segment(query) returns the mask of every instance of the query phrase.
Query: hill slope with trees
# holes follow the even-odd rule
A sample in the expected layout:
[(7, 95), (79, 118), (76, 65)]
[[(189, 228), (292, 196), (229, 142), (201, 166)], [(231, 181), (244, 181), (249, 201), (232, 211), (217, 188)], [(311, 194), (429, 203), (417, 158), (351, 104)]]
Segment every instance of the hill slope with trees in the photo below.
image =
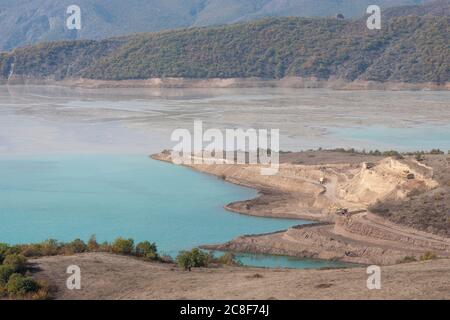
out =
[[(75, 3), (71, 0), (0, 0), (0, 50), (9, 50), (21, 46), (49, 41), (62, 40), (79, 40), (84, 39), (97, 40), (139, 32), (152, 32), (177, 28), (226, 24), (269, 17), (295, 16), (308, 17), (318, 16), (323, 17), (332, 17), (339, 13), (344, 14), (346, 18), (363, 16), (368, 5), (372, 4), (372, 0), (188, 0), (77, 0)], [(67, 6), (77, 4), (81, 9), (81, 16), (82, 26), (81, 30), (68, 30), (65, 25)], [(378, 0), (377, 4), (381, 6), (383, 10), (392, 7), (404, 5), (414, 5), (428, 3), (432, 0)]]
[(269, 79), (280, 79), (288, 76), (323, 79), (364, 80), (383, 82), (390, 81), (413, 83), (433, 82), (440, 84), (448, 82), (450, 76), (449, 17), (430, 17), (408, 16), (394, 17), (385, 22), (381, 30), (368, 30), (364, 20), (350, 21), (331, 18), (277, 18), (217, 27), (187, 29), (136, 35), (99, 41), (72, 41), (56, 42), (21, 48), (0, 55), (0, 78), (7, 79), (12, 76), (16, 77), (60, 80), (70, 78), (83, 78), (107, 80), (143, 79), (171, 77), (192, 78), (244, 78), (255, 77)]

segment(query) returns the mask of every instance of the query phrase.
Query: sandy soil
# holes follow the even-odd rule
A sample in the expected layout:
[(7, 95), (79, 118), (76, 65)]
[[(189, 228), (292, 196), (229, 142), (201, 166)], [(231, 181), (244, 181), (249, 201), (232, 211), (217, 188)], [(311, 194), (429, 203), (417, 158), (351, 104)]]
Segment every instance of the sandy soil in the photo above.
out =
[[(208, 249), (287, 255), (299, 257), (310, 257), (360, 263), (388, 265), (394, 264), (406, 257), (414, 256), (417, 260), (428, 251), (442, 257), (450, 257), (450, 239), (445, 232), (432, 233), (425, 227), (432, 219), (427, 215), (431, 212), (424, 203), (417, 212), (415, 221), (419, 228), (410, 223), (406, 224), (370, 212), (371, 206), (401, 202), (403, 208), (418, 196), (439, 191), (441, 196), (447, 189), (449, 169), (445, 155), (427, 155), (427, 162), (417, 162), (413, 156), (403, 158), (370, 156), (353, 153), (324, 151), (281, 154), (280, 171), (274, 176), (262, 176), (258, 165), (214, 164), (191, 164), (187, 166), (199, 171), (218, 176), (229, 182), (256, 188), (261, 192), (258, 198), (229, 204), (224, 207), (237, 213), (269, 217), (306, 219), (325, 222), (328, 224), (297, 227), (282, 232), (263, 235), (243, 236), (224, 244), (212, 244), (203, 247)], [(153, 157), (159, 160), (170, 161), (170, 153), (162, 153)], [(446, 220), (450, 205), (444, 203), (441, 207)], [(338, 213), (340, 208), (347, 208), (350, 213), (343, 215)], [(450, 230), (450, 225), (440, 224), (441, 229)], [(447, 200), (448, 193), (441, 197)]]
[(347, 231), (341, 225), (331, 224), (322, 224), (299, 226), (285, 231), (264, 235), (242, 236), (224, 244), (218, 245), (202, 246), (206, 249), (226, 251), (274, 254), (293, 256), (303, 258), (312, 258), (343, 261), (348, 262), (365, 264), (392, 265), (397, 263), (407, 257), (414, 257), (418, 260), (429, 251), (442, 257), (450, 257), (450, 239), (431, 235), (414, 230), (383, 222), (381, 224), (376, 222), (376, 217), (369, 218), (367, 213), (363, 217), (358, 217), (358, 222), (362, 227), (363, 233), (355, 227)]
[[(293, 270), (223, 267), (225, 268), (195, 269), (191, 272), (182, 271), (173, 265), (144, 262), (133, 258), (100, 253), (91, 253), (79, 255), (40, 258), (32, 261), (37, 271), (34, 277), (49, 279), (54, 289), (54, 298), (59, 299), (450, 299), (450, 260), (436, 260), (381, 267), (381, 290), (368, 290), (366, 286), (367, 276), (365, 268), (326, 270)], [(81, 290), (69, 291), (65, 285), (67, 277), (66, 268), (74, 264), (80, 266), (82, 279)]]
[(414, 228), (433, 233), (438, 234), (444, 237), (450, 237), (450, 156), (425, 156), (420, 165), (433, 168), (433, 178), (440, 183), (438, 187), (423, 193), (413, 193), (406, 199), (401, 199), (385, 201), (373, 205), (370, 209), (379, 215), (386, 218), (395, 223), (399, 223)]

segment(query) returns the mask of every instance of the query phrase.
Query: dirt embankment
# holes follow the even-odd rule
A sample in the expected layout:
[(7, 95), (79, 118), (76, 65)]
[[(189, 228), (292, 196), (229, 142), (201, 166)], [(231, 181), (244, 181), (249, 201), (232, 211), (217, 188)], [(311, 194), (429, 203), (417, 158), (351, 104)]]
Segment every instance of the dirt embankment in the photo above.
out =
[(422, 170), (431, 170), (434, 180), (438, 182), (438, 186), (425, 192), (413, 192), (405, 199), (392, 199), (376, 203), (370, 207), (371, 211), (382, 217), (387, 219), (392, 222), (408, 226), (412, 228), (436, 234), (446, 238), (450, 237), (450, 156), (425, 156), (423, 160), (416, 165)]
[[(444, 257), (450, 256), (450, 238), (390, 221), (368, 212), (368, 208), (379, 203), (401, 202), (405, 203), (411, 201), (411, 197), (428, 193), (441, 188), (445, 179), (437, 177), (434, 167), (418, 162), (412, 157), (401, 159), (369, 156), (339, 152), (321, 151), (317, 152), (288, 153), (281, 156), (280, 170), (276, 176), (262, 176), (258, 165), (208, 164), (187, 164), (193, 169), (220, 177), (226, 181), (255, 188), (261, 192), (258, 198), (229, 204), (224, 207), (238, 213), (261, 216), (306, 219), (326, 222), (330, 224), (306, 226), (268, 235), (260, 235), (241, 237), (221, 245), (206, 246), (211, 249), (274, 254), (282, 254), (300, 257), (311, 257), (361, 263), (394, 264), (408, 256), (419, 258), (429, 251)], [(170, 153), (155, 155), (155, 159), (170, 161)], [(437, 158), (445, 158), (444, 154), (426, 157)], [(426, 219), (427, 211), (421, 213), (421, 219)], [(342, 208), (348, 209), (348, 213), (338, 212)]]
[[(191, 272), (186, 272), (171, 264), (163, 264), (146, 262), (133, 258), (102, 253), (90, 253), (81, 255), (48, 257), (32, 260), (36, 271), (34, 277), (50, 280), (55, 299), (297, 299), (450, 299), (450, 260), (446, 259), (412, 263), (383, 267), (381, 275), (381, 290), (368, 290), (366, 284), (367, 279), (366, 268), (359, 268), (328, 270), (297, 270), (230, 267), (203, 269), (195, 269)], [(81, 290), (68, 290), (65, 285), (69, 275), (65, 272), (70, 265), (78, 265), (81, 269)]]
[(321, 80), (316, 78), (287, 77), (282, 79), (242, 78), (222, 78), (200, 79), (178, 78), (156, 78), (137, 80), (122, 80), (118, 81), (110, 80), (100, 80), (83, 78), (69, 79), (57, 81), (50, 79), (41, 79), (18, 76), (15, 75), (8, 80), (0, 80), (0, 85), (22, 85), (26, 84), (41, 85), (61, 85), (75, 87), (98, 89), (99, 88), (243, 88), (274, 87), (297, 88), (325, 88), (339, 90), (390, 90), (394, 91), (409, 90), (450, 90), (450, 83), (441, 84), (431, 83), (380, 82), (359, 80), (351, 82), (340, 79)]

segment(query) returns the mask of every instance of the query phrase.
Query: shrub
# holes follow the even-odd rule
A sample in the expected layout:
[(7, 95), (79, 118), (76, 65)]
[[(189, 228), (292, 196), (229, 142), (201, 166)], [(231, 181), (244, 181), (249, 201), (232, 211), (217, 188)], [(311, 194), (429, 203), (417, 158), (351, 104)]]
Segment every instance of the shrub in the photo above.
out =
[(39, 245), (42, 257), (43, 256), (51, 256), (56, 255), (59, 253), (60, 245), (57, 240), (53, 239), (49, 239), (39, 244)]
[(191, 270), (192, 267), (207, 267), (208, 265), (209, 255), (201, 250), (197, 248), (195, 248), (190, 251), (181, 251), (177, 257), (176, 260), (178, 265), (186, 270)]
[(221, 256), (215, 259), (215, 262), (219, 263), (219, 264), (231, 266), (238, 266), (242, 265), (242, 262), (237, 259), (235, 255), (235, 254), (228, 252), (226, 253), (225, 253)]
[(35, 293), (39, 290), (39, 286), (37, 282), (31, 278), (23, 276), (22, 274), (14, 273), (10, 277), (8, 282), (6, 286), (6, 291), (10, 297), (24, 297), (28, 294)]
[(387, 151), (383, 152), (383, 156), (390, 157), (400, 157), (401, 155), (398, 151), (392, 150)]
[(106, 242), (101, 243), (98, 248), (98, 251), (103, 252), (110, 252), (112, 251), (111, 244), (105, 241)]
[(0, 286), (5, 286), (7, 283), (10, 277), (14, 272), (14, 268), (12, 266), (6, 265), (0, 265)]
[(89, 240), (87, 244), (88, 251), (93, 252), (98, 251), (99, 249), (99, 244), (97, 243), (96, 236), (94, 235), (92, 235)]
[(437, 259), (437, 258), (436, 254), (435, 254), (431, 252), (426, 252), (425, 254), (420, 257), (420, 258), (421, 261), (425, 261), (430, 260)]
[(4, 259), (8, 253), (9, 249), (10, 249), (8, 245), (4, 243), (0, 243), (0, 264), (2, 264)]
[(422, 154), (416, 154), (415, 157), (416, 161), (420, 162), (424, 160), (424, 158)]
[(14, 272), (19, 273), (24, 272), (26, 271), (27, 259), (23, 255), (17, 254), (11, 254), (6, 256), (3, 262), (4, 265), (9, 266), (13, 268)]
[(47, 300), (51, 298), (50, 290), (50, 286), (47, 281), (39, 280), (37, 282), (38, 286), (38, 290), (36, 292), (31, 295), (31, 299), (36, 300)]
[(405, 257), (399, 260), (398, 263), (408, 263), (417, 261), (417, 259), (413, 256), (405, 256)]
[(26, 257), (36, 257), (43, 256), (44, 254), (43, 249), (41, 244), (27, 244), (29, 245), (24, 245), (20, 246), (19, 252)]
[(157, 247), (155, 243), (150, 243), (149, 241), (145, 241), (137, 244), (135, 250), (136, 256), (151, 260), (156, 260), (158, 257), (157, 251)]
[(112, 253), (129, 255), (133, 253), (134, 249), (134, 243), (133, 239), (129, 239), (127, 240), (120, 237), (113, 242), (112, 247)]
[(78, 239), (77, 239), (73, 241), (65, 245), (64, 244), (65, 253), (67, 254), (82, 253), (87, 251), (87, 246), (82, 240)]
[(371, 150), (368, 152), (366, 152), (366, 154), (376, 156), (380, 156), (383, 154), (378, 150)]

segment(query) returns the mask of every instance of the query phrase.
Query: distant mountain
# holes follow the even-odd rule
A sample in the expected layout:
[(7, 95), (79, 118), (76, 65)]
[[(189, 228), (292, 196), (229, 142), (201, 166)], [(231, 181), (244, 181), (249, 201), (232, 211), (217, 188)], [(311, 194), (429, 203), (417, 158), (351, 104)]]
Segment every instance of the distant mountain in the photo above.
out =
[(437, 0), (432, 2), (421, 5), (403, 6), (399, 7), (391, 8), (385, 11), (384, 16), (386, 18), (390, 18), (396, 16), (406, 16), (410, 15), (417, 16), (425, 16), (446, 17), (450, 16), (450, 0)]
[(49, 43), (17, 49), (9, 53), (0, 54), (0, 79), (19, 78), (55, 79), (82, 78), (109, 80), (142, 79), (165, 77), (204, 78), (240, 78), (257, 77), (269, 79), (280, 79), (288, 76), (305, 77), (314, 77), (319, 79), (368, 80), (383, 82), (390, 81), (417, 83), (433, 82), (440, 84), (450, 81), (450, 49), (449, 45), (450, 17), (409, 16), (405, 17), (393, 17), (383, 22), (382, 30), (368, 30), (364, 20), (351, 21), (332, 18), (268, 18), (257, 21), (218, 27), (198, 28), (142, 34), (100, 41), (69, 41)]
[[(368, 5), (372, 4), (374, 0), (125, 0), (22, 0), (0, 0), (0, 50), (7, 50), (24, 45), (53, 40), (102, 39), (126, 34), (196, 26), (202, 26), (232, 23), (242, 21), (247, 21), (265, 17), (296, 16), (334, 16), (338, 13), (342, 13), (347, 17), (362, 17)], [(78, 31), (69, 30), (65, 27), (66, 11), (67, 7), (75, 3), (80, 6), (82, 14), (82, 29)], [(413, 5), (431, 2), (429, 0), (376, 0), (377, 4), (384, 8), (402, 5)]]

